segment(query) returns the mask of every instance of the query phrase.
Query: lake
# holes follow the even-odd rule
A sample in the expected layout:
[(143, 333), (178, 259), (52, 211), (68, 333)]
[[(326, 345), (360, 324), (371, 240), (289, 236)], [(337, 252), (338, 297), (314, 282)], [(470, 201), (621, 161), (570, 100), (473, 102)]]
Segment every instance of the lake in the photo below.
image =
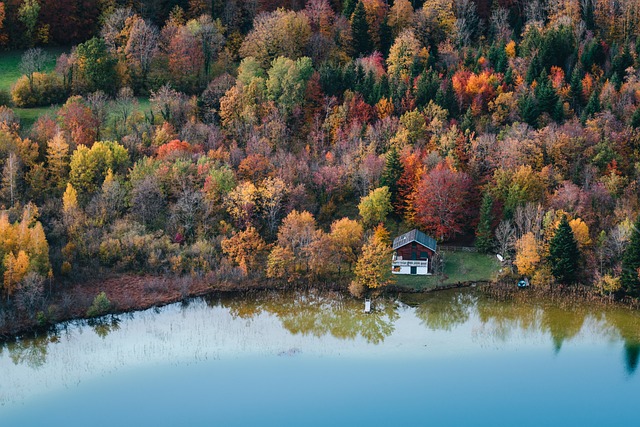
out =
[(0, 345), (0, 426), (429, 426), (631, 426), (639, 423), (640, 373), (636, 372), (640, 351), (640, 313), (622, 308), (590, 308), (577, 304), (556, 304), (539, 300), (521, 303), (495, 301), (472, 288), (375, 300), (372, 314), (363, 314), (363, 303), (341, 294), (316, 291), (211, 297), (91, 322), (79, 321), (59, 325), (56, 332)]

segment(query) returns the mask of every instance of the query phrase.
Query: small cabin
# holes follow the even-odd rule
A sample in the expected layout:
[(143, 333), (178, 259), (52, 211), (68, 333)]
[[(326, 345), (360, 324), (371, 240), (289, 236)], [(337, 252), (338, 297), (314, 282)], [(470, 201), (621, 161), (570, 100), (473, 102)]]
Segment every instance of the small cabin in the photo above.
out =
[(394, 239), (393, 244), (392, 273), (395, 274), (420, 275), (428, 275), (433, 273), (432, 260), (437, 250), (437, 243), (435, 239), (416, 229), (414, 229)]

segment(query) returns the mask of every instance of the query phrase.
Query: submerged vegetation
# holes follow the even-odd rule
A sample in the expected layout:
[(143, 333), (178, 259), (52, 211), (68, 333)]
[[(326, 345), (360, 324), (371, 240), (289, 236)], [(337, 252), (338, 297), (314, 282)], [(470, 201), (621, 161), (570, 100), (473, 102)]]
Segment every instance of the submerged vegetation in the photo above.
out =
[[(80, 9), (75, 2), (45, 0), (0, 2), (0, 46), (24, 51), (9, 93), (0, 84), (0, 204), (0, 262), (2, 309), (17, 318), (54, 320), (73, 285), (103, 274), (141, 274), (222, 283), (336, 283), (360, 296), (390, 283), (391, 240), (398, 234), (416, 227), (445, 243), (475, 245), (482, 253), (499, 254), (505, 260), (501, 278), (511, 282), (524, 275), (539, 287), (581, 284), (612, 298), (640, 296), (640, 136), (639, 23), (632, 1), (613, 6), (610, 0), (489, 3), (482, 0), (377, 0), (265, 2), (140, 1), (85, 1)], [(47, 109), (31, 125), (19, 117), (27, 106)], [(0, 70), (16, 65), (16, 55), (0, 54)], [(73, 45), (53, 61), (48, 45)]]

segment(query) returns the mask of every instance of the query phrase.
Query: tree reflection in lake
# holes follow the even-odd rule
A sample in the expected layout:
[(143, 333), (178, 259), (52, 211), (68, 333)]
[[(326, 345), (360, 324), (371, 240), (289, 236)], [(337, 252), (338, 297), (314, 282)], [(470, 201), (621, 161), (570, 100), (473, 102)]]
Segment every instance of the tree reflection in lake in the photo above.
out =
[(94, 319), (89, 320), (88, 324), (94, 331), (98, 336), (104, 339), (111, 332), (119, 330), (120, 326), (119, 327), (120, 319), (116, 316), (105, 316), (105, 317)]
[(640, 312), (622, 308), (614, 308), (603, 313), (605, 319), (614, 329), (624, 341), (624, 358), (626, 370), (629, 374), (633, 374), (636, 370), (638, 366), (640, 358)]
[(541, 331), (548, 332), (551, 336), (555, 353), (559, 352), (564, 342), (573, 338), (582, 330), (587, 312), (586, 308), (581, 306), (576, 305), (570, 310), (556, 306), (548, 306), (542, 309), (541, 322)]
[(282, 323), (283, 327), (291, 333), (321, 337), (329, 334), (340, 339), (354, 339), (360, 336), (369, 343), (377, 344), (381, 342), (394, 331), (394, 323), (399, 316), (395, 302), (385, 298), (379, 298), (374, 301), (374, 310), (370, 313), (363, 313), (363, 302), (341, 293), (311, 290), (296, 292), (264, 292), (252, 295), (250, 300), (234, 297), (223, 297), (208, 300), (210, 305), (220, 305), (228, 309), (232, 315), (248, 320), (264, 312), (276, 316)]
[(49, 344), (58, 342), (60, 337), (56, 334), (51, 334), (47, 336), (41, 336), (30, 338), (24, 338), (14, 341), (6, 343), (6, 348), (12, 361), (15, 365), (24, 364), (34, 369), (38, 369), (46, 363)]
[[(228, 294), (211, 296), (205, 299), (207, 307), (198, 299), (180, 305), (181, 320), (176, 320), (178, 329), (186, 331), (185, 343), (200, 342), (199, 347), (210, 341), (206, 339), (203, 328), (215, 335), (220, 322), (236, 322), (231, 343), (240, 335), (247, 334), (243, 339), (252, 339), (252, 331), (275, 326), (274, 332), (315, 338), (318, 343), (325, 337), (382, 345), (399, 327), (396, 323), (402, 315), (406, 322), (401, 323), (412, 335), (419, 331), (444, 331), (454, 336), (469, 334), (461, 325), (472, 325), (470, 334), (473, 341), (483, 346), (487, 344), (537, 340), (543, 345), (551, 344), (557, 354), (567, 342), (581, 336), (622, 343), (623, 347), (622, 361), (629, 375), (634, 373), (640, 363), (640, 312), (617, 307), (596, 307), (583, 304), (561, 305), (545, 300), (524, 297), (516, 301), (496, 301), (473, 289), (445, 291), (427, 294), (399, 294), (400, 305), (390, 297), (374, 299), (374, 311), (368, 314), (363, 313), (363, 302), (343, 293), (322, 291), (261, 292), (249, 294)], [(108, 345), (114, 345), (108, 334), (119, 331), (117, 340), (129, 333), (137, 324), (141, 329), (133, 340), (149, 340), (149, 351), (156, 351), (159, 345), (170, 344), (174, 338), (171, 319), (163, 317), (171, 308), (159, 308), (142, 313), (131, 313), (88, 321), (71, 322), (58, 325), (53, 333), (36, 337), (23, 338), (0, 345), (0, 358), (5, 351), (13, 363), (38, 368), (46, 363), (51, 349), (48, 345), (59, 340), (69, 341), (85, 330), (91, 330)], [(195, 313), (203, 314), (203, 323), (198, 323)], [(237, 320), (247, 320), (247, 326), (243, 324)]]
[(539, 321), (537, 308), (527, 303), (513, 303), (496, 301), (481, 295), (478, 300), (477, 308), (478, 316), (482, 324), (478, 334), (501, 341), (507, 341), (514, 332), (535, 332), (539, 331)]
[(453, 327), (463, 324), (469, 320), (470, 313), (472, 309), (477, 303), (477, 296), (469, 292), (436, 292), (425, 295), (417, 294), (403, 296), (402, 300), (409, 306), (415, 307), (415, 315), (421, 320), (424, 325), (433, 330), (438, 330), (451, 331)]

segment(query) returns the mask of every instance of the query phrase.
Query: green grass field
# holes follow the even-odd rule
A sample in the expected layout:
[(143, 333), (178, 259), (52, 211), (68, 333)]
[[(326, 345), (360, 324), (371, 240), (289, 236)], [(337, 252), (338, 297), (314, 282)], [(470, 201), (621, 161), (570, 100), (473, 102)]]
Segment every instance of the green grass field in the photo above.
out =
[[(20, 50), (15, 51), (5, 52), (0, 53), (0, 90), (10, 91), (12, 86), (22, 74), (20, 67), (21, 58), (24, 51)], [(45, 71), (50, 71), (54, 69), (58, 56), (64, 52), (68, 51), (68, 48), (55, 47), (53, 48), (43, 48), (49, 55), (49, 60), (45, 67)]]
[[(20, 68), (21, 57), (24, 51), (0, 52), (0, 91), (10, 92), (13, 85), (22, 75)], [(41, 115), (53, 110), (53, 107), (40, 107), (36, 108), (15, 108), (14, 110), (20, 119), (21, 123), (23, 129), (28, 129)], [(45, 71), (52, 71), (55, 67), (57, 57), (62, 53), (68, 51), (68, 48), (55, 47), (43, 49), (49, 54), (49, 60), (45, 67)]]
[(149, 97), (137, 97), (137, 103), (138, 101), (137, 109), (138, 111), (145, 112), (151, 109), (151, 106)]
[(398, 275), (394, 276), (396, 280), (396, 285), (418, 289), (417, 290), (461, 282), (492, 280), (501, 266), (495, 256), (485, 254), (462, 252), (442, 252), (444, 259), (444, 274), (439, 276), (424, 276)]
[(20, 123), (22, 128), (28, 130), (39, 117), (49, 112), (54, 113), (57, 107), (53, 106), (54, 107), (47, 107), (25, 108), (13, 108), (14, 111), (20, 119)]

